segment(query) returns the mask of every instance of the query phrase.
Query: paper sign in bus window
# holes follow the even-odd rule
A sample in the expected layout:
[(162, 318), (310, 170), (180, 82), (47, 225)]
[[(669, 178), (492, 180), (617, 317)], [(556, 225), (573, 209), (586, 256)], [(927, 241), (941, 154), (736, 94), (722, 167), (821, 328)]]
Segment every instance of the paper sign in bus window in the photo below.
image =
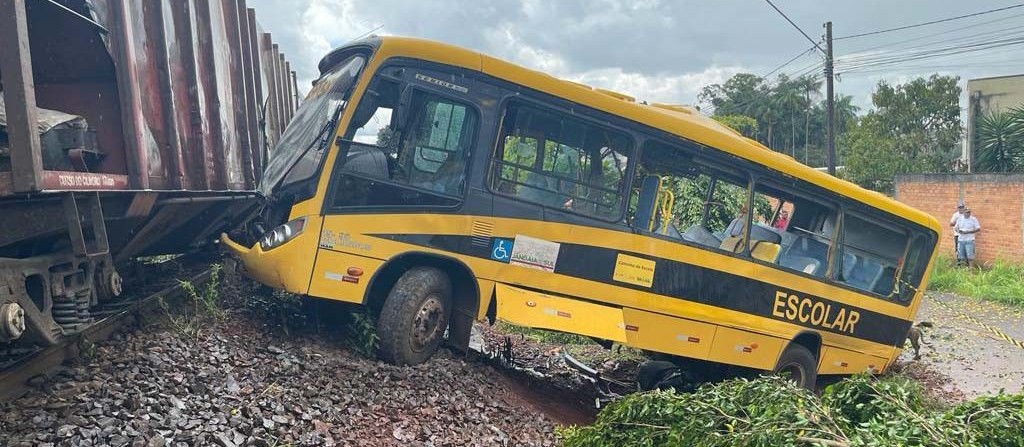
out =
[(620, 253), (617, 255), (615, 268), (613, 274), (613, 279), (617, 281), (647, 287), (651, 287), (653, 283), (653, 279), (656, 265), (656, 261), (641, 258)]
[(560, 247), (559, 243), (544, 240), (521, 235), (516, 235), (512, 249), (510, 260), (510, 264), (522, 266), (550, 272), (554, 271)]

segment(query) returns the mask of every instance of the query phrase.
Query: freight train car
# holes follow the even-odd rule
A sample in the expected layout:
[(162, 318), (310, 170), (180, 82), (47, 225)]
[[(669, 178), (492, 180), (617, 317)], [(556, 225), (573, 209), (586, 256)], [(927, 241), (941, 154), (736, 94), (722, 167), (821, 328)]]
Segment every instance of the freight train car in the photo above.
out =
[(258, 206), (255, 189), (267, 158), (299, 102), (293, 72), (269, 34), (263, 31), (244, 0), (0, 0), (0, 325), (0, 349), (32, 345), (46, 346), (93, 323), (93, 310), (122, 293), (118, 267), (138, 256), (185, 252), (212, 243), (214, 236), (243, 222)]

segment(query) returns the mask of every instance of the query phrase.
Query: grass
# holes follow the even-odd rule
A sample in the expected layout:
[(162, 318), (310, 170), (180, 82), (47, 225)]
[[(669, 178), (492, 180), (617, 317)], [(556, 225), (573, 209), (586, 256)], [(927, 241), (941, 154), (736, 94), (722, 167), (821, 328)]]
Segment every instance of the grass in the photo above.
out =
[(191, 302), (193, 308), (191, 313), (184, 307), (173, 310), (163, 297), (159, 297), (159, 303), (172, 327), (177, 331), (192, 338), (199, 338), (203, 328), (207, 326), (208, 320), (218, 321), (225, 317), (220, 290), (221, 265), (213, 264), (210, 271), (210, 276), (205, 284), (198, 286), (190, 281), (178, 280), (180, 286), (185, 292), (186, 300)]
[(949, 292), (971, 297), (993, 301), (1017, 307), (1024, 308), (1024, 264), (1014, 263), (999, 260), (987, 267), (973, 268), (956, 267), (950, 258), (940, 258), (936, 264), (929, 283), (929, 289), (936, 291)]
[(501, 321), (496, 324), (496, 327), (502, 332), (507, 334), (522, 335), (526, 338), (536, 342), (543, 343), (561, 345), (586, 345), (597, 344), (591, 339), (584, 336), (568, 333), (530, 328), (511, 324)]
[[(534, 342), (539, 343), (562, 346), (566, 352), (580, 360), (589, 362), (597, 360), (594, 356), (594, 350), (589, 348), (595, 348), (599, 346), (598, 342), (588, 337), (576, 334), (517, 326), (500, 320), (495, 326), (500, 332), (511, 335), (520, 335)], [(598, 350), (601, 361), (611, 359), (644, 361), (647, 357), (640, 350), (615, 343), (610, 350)]]

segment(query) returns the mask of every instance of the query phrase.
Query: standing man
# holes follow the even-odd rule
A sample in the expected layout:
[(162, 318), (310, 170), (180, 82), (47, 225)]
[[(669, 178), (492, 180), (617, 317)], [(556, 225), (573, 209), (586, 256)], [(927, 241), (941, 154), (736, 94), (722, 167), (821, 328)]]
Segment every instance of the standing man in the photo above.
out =
[(958, 235), (956, 231), (956, 224), (962, 216), (963, 211), (966, 206), (963, 200), (960, 200), (957, 205), (957, 209), (952, 216), (949, 222), (949, 226), (954, 230), (952, 231), (954, 240), (953, 245), (957, 261), (957, 265), (959, 265), (964, 261), (960, 256), (958, 244)]
[(963, 260), (968, 267), (971, 267), (972, 263), (975, 258), (975, 236), (981, 229), (980, 224), (977, 218), (971, 215), (971, 210), (965, 206), (963, 209), (962, 217), (958, 220), (955, 226), (955, 231), (958, 235), (958, 258)]

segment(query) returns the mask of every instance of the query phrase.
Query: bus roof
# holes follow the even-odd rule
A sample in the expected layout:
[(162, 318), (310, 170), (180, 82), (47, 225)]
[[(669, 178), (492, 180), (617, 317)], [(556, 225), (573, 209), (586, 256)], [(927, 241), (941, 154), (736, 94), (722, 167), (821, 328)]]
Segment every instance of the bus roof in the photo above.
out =
[(744, 137), (736, 131), (688, 107), (675, 105), (638, 103), (630, 96), (561, 79), (471, 50), (439, 42), (424, 39), (393, 36), (375, 37), (348, 45), (370, 45), (378, 48), (377, 53), (381, 60), (392, 57), (408, 57), (463, 67), (631, 120), (702, 144), (767, 167), (782, 173), (823, 187), (836, 193), (867, 205), (905, 218), (940, 233), (940, 223), (932, 216), (881, 194), (811, 168), (786, 155), (774, 151), (754, 140)]

